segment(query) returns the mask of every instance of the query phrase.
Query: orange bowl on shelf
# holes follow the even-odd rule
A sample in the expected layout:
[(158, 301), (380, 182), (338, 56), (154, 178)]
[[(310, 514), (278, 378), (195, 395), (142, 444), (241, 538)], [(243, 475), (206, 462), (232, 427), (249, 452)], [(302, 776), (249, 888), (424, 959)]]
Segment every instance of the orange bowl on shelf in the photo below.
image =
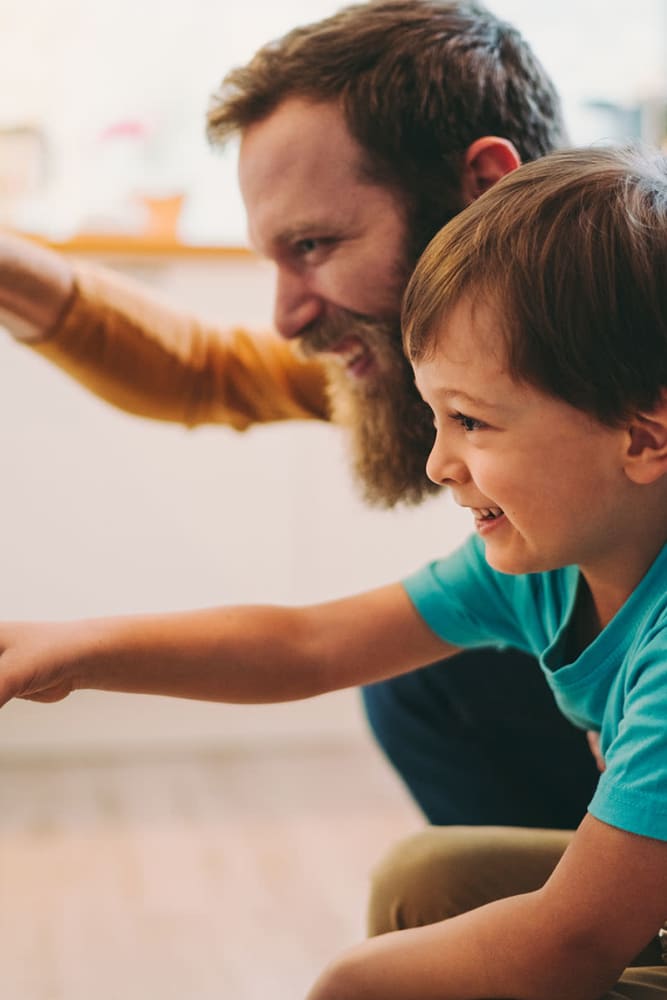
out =
[(142, 235), (161, 239), (177, 240), (179, 222), (186, 196), (181, 192), (170, 196), (161, 197), (142, 195), (141, 202), (146, 212), (146, 218), (144, 231)]

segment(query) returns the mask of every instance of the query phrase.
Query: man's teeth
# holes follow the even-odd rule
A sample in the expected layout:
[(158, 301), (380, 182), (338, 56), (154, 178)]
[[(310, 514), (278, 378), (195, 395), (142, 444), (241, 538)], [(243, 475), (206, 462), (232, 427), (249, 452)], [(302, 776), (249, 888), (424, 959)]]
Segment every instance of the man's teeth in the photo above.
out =
[(361, 345), (357, 350), (346, 353), (344, 357), (346, 365), (351, 366), (355, 364), (364, 357), (365, 353), (365, 348)]

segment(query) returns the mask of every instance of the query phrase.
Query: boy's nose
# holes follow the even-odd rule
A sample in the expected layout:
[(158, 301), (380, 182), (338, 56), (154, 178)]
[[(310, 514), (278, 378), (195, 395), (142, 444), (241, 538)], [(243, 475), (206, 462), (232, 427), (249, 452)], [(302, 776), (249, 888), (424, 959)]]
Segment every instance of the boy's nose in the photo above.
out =
[(440, 431), (436, 434), (436, 439), (426, 464), (426, 472), (429, 479), (438, 485), (462, 484), (469, 479), (469, 473), (467, 467), (461, 458), (456, 455), (454, 449), (446, 445)]
[(313, 293), (300, 276), (279, 269), (277, 279), (274, 308), (274, 320), (275, 328), (281, 336), (287, 339), (297, 338), (307, 326), (320, 316), (323, 308), (323, 304), (319, 296)]

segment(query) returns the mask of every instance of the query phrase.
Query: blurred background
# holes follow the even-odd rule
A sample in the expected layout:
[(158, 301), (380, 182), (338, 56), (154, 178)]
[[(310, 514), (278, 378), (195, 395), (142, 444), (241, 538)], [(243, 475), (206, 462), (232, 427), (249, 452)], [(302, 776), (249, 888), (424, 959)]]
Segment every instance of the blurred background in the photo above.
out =
[[(161, 203), (164, 219), (178, 211), (178, 233), (186, 242), (239, 244), (244, 242), (244, 222), (235, 182), (234, 150), (224, 157), (210, 155), (203, 136), (203, 114), (209, 95), (228, 68), (247, 59), (260, 44), (302, 21), (323, 17), (337, 9), (336, 0), (285, 0), (281, 4), (260, 0), (243, 5), (205, 0), (176, 3), (88, 0), (1, 0), (2, 65), (0, 69), (0, 219), (60, 237), (84, 230), (141, 231), (160, 224), (150, 206)], [(664, 138), (667, 47), (666, 0), (571, 0), (537, 4), (528, 0), (498, 0), (491, 8), (520, 27), (561, 89), (574, 142), (639, 135), (651, 141)]]

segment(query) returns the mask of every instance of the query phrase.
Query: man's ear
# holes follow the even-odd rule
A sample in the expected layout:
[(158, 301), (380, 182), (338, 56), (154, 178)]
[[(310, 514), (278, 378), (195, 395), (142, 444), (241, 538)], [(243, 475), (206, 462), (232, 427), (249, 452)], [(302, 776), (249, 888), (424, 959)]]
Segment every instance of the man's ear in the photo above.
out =
[(635, 414), (627, 426), (628, 439), (625, 456), (625, 473), (631, 481), (640, 485), (649, 485), (667, 474), (667, 390), (663, 390), (658, 404), (651, 412)]
[(478, 139), (469, 146), (464, 155), (464, 165), (462, 181), (462, 195), (466, 205), (471, 203), (505, 175), (520, 166), (521, 162), (518, 152), (512, 142), (506, 139), (492, 136), (486, 136)]

